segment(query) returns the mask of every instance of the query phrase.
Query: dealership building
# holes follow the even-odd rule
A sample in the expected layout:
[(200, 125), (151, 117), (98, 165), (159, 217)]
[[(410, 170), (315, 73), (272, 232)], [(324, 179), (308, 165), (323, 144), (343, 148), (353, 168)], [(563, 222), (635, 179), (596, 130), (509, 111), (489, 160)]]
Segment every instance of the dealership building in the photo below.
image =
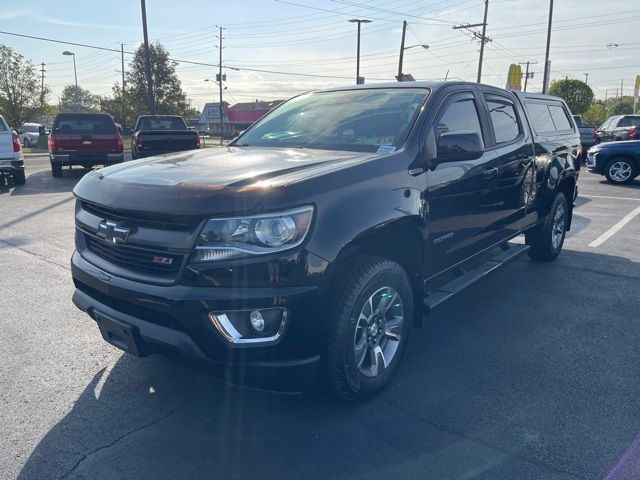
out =
[[(256, 100), (253, 102), (244, 102), (231, 105), (223, 101), (224, 121), (224, 133), (225, 137), (231, 136), (235, 133), (244, 130), (271, 110), (282, 103), (284, 100), (268, 101), (262, 101)], [(221, 131), (220, 112), (220, 103), (206, 103), (202, 111), (199, 122), (202, 128), (206, 128), (214, 135), (219, 136)]]

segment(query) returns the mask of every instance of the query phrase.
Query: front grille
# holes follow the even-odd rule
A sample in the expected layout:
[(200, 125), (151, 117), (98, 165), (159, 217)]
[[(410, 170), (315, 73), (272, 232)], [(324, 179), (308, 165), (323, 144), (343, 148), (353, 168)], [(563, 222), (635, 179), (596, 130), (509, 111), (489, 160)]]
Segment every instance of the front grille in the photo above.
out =
[(135, 225), (158, 229), (169, 230), (192, 231), (197, 227), (201, 219), (183, 215), (173, 215), (144, 212), (118, 210), (82, 201), (82, 209), (98, 217), (118, 222), (124, 222)]
[(113, 244), (85, 233), (87, 247), (89, 251), (101, 258), (111, 263), (133, 271), (136, 271), (148, 274), (176, 275), (184, 261), (185, 255), (178, 253), (148, 249), (119, 244)]

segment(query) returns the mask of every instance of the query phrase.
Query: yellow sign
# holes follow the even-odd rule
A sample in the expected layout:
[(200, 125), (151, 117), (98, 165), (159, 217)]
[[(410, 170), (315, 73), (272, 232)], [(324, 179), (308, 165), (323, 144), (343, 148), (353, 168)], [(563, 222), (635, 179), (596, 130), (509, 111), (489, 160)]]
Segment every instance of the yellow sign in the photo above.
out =
[(637, 109), (638, 99), (638, 98), (640, 94), (640, 75), (637, 75), (636, 78), (634, 92), (634, 104), (633, 113), (635, 114)]
[(522, 91), (522, 81), (523, 75), (521, 66), (517, 64), (510, 64), (509, 71), (506, 85), (506, 89), (513, 91)]

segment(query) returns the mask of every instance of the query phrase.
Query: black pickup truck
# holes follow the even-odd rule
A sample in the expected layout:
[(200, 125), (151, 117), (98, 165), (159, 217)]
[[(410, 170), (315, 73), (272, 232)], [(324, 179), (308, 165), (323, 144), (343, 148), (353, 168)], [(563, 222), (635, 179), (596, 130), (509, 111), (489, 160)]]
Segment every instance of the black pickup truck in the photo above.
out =
[(190, 130), (187, 126), (182, 117), (170, 115), (145, 115), (138, 117), (131, 140), (132, 158), (136, 159), (161, 154), (196, 149), (200, 148), (200, 138), (196, 131)]
[[(315, 382), (319, 372), (337, 395), (353, 401), (371, 396), (389, 383), (397, 369), (411, 331), (426, 314), (467, 287), (525, 252), (534, 260), (552, 260), (558, 257), (571, 222), (579, 166), (580, 138), (567, 106), (559, 98), (525, 93), (517, 94), (491, 86), (458, 82), (410, 82), (329, 89), (292, 98), (265, 116), (227, 147), (178, 154), (106, 168), (86, 175), (76, 186), (76, 250), (72, 256), (73, 302), (96, 321), (104, 340), (138, 357), (158, 353), (210, 372), (230, 382), (266, 388), (301, 391)], [(508, 242), (524, 233), (525, 243)], [(497, 303), (505, 292), (496, 292)]]

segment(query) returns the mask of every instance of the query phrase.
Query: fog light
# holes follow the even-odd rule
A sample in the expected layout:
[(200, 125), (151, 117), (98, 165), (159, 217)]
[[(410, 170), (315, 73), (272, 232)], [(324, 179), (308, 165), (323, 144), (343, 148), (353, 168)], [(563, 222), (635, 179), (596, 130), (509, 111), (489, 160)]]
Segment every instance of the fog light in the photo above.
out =
[(263, 309), (247, 310), (236, 310), (221, 312), (210, 312), (208, 316), (211, 323), (228, 342), (236, 345), (267, 344), (277, 342), (284, 333), (287, 322), (287, 309), (282, 307), (268, 307)]
[(250, 317), (250, 322), (253, 328), (258, 332), (262, 332), (264, 331), (265, 323), (264, 319), (262, 315), (259, 310), (255, 310), (251, 312)]

